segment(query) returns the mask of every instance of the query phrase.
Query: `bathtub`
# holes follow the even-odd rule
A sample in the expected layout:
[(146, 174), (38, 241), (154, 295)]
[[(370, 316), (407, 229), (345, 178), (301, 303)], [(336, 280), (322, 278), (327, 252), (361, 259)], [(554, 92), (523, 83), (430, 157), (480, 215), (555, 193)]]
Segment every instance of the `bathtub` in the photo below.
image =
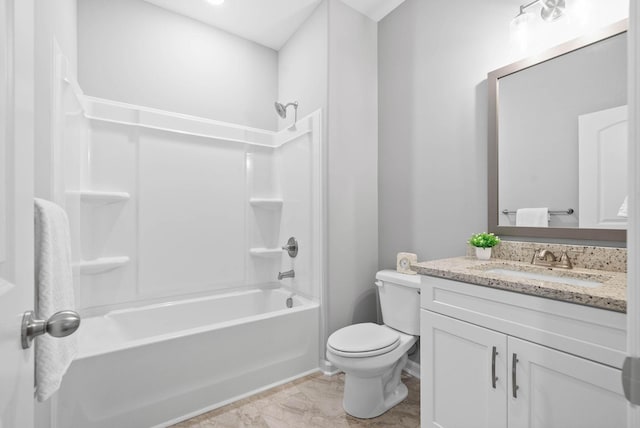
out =
[(114, 311), (103, 316), (84, 319), (79, 331), (80, 351), (63, 380), (52, 415), (52, 428), (143, 427), (165, 426), (221, 406), (237, 399), (317, 370), (319, 359), (319, 304), (298, 296), (293, 296), (293, 307), (288, 308), (286, 302), (291, 293), (281, 288), (255, 289), (201, 298)]

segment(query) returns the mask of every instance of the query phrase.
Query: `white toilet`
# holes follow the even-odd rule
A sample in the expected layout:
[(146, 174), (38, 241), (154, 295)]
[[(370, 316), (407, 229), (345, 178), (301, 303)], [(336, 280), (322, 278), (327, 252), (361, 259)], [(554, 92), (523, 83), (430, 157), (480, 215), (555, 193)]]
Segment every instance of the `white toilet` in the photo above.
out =
[(343, 406), (346, 412), (358, 418), (372, 418), (382, 414), (405, 399), (408, 393), (407, 387), (401, 382), (401, 372), (407, 362), (407, 353), (419, 338), (420, 276), (402, 274), (395, 271), (385, 270), (377, 273), (376, 280), (384, 325), (369, 323), (354, 324), (336, 331), (327, 339), (327, 360), (345, 373), (345, 384)]

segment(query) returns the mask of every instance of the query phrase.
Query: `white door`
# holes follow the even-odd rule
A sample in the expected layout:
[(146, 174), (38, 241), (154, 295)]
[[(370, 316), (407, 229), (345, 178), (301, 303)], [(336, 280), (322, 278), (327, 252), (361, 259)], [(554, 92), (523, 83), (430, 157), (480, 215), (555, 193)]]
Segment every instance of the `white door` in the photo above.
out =
[[(629, 169), (629, 205), (630, 221), (627, 235), (628, 239), (627, 312), (627, 350), (629, 357), (640, 358), (640, 247), (640, 104), (640, 30), (640, 3), (633, 0), (630, 4), (629, 27), (629, 68), (628, 72), (629, 84)], [(640, 406), (629, 404), (627, 408), (628, 427), (640, 427)], [(635, 379), (640, 379), (640, 373), (633, 373)]]
[[(620, 380), (621, 371), (601, 364), (518, 339), (508, 337), (509, 389), (508, 419), (510, 428), (599, 428), (608, 427), (623, 428), (627, 426), (626, 403)], [(514, 369), (514, 355), (517, 360)], [(517, 388), (514, 392), (514, 384)]]
[(579, 228), (627, 229), (627, 218), (619, 216), (618, 212), (628, 194), (627, 158), (628, 136), (628, 114), (626, 105), (579, 116)]
[(506, 392), (507, 383), (506, 374), (506, 362), (507, 340), (506, 335), (421, 309), (421, 377), (423, 387), (421, 391), (421, 427), (426, 428), (507, 428)]
[(34, 383), (33, 348), (22, 350), (20, 334), (22, 313), (34, 308), (33, 289), (33, 141), (33, 0), (0, 0), (0, 260), (0, 428), (33, 428), (33, 393)]

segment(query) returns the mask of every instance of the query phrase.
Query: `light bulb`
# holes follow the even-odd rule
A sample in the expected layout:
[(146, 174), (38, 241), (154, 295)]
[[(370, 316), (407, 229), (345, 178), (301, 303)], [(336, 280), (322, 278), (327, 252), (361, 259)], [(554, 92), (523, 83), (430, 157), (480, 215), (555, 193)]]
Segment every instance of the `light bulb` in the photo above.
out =
[(516, 46), (522, 52), (526, 50), (529, 43), (529, 35), (532, 22), (535, 17), (533, 13), (521, 11), (510, 23), (510, 35), (512, 44)]
[(524, 29), (534, 18), (534, 14), (530, 12), (525, 12), (521, 11), (517, 16), (512, 19), (510, 26), (512, 31), (516, 31)]

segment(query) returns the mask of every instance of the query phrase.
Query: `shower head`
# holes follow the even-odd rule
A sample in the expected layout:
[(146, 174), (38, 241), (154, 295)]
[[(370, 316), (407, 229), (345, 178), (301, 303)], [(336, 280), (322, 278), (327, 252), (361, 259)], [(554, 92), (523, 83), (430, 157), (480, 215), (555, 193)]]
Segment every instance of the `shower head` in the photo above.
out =
[(297, 115), (297, 111), (298, 103), (297, 101), (288, 103), (285, 105), (276, 101), (274, 104), (277, 114), (282, 118), (286, 118), (286, 109), (290, 106), (294, 106), (294, 107), (296, 111), (296, 117)]
[(283, 104), (279, 103), (280, 102), (276, 102), (274, 103), (277, 114), (282, 118), (286, 118), (286, 109)]

